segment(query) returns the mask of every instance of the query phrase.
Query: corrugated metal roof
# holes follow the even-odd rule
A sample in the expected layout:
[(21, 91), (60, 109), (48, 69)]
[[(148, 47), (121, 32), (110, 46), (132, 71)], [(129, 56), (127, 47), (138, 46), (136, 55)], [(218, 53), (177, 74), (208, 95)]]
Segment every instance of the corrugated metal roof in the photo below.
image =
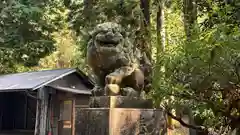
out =
[(2, 75), (0, 77), (0, 91), (20, 90), (35, 90), (56, 80), (70, 74), (77, 71), (75, 70), (77, 69), (67, 68), (66, 69), (62, 69), (46, 70), (39, 71), (33, 72), (28, 72), (12, 74)]

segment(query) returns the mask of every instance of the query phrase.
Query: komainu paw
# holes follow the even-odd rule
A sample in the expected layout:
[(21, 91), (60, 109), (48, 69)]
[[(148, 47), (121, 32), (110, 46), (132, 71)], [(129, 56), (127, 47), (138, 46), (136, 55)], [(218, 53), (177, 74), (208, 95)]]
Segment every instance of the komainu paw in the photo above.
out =
[(105, 90), (103, 91), (105, 91), (105, 95), (116, 96), (116, 95), (120, 95), (120, 87), (116, 84), (108, 84), (105, 86)]

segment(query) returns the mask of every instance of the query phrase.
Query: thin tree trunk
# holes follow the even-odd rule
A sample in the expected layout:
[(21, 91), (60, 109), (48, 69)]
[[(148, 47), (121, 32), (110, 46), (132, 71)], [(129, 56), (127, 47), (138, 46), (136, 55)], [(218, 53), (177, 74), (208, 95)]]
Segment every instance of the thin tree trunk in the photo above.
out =
[[(164, 6), (165, 8), (164, 4), (165, 0), (157, 0), (157, 15), (156, 22), (157, 38), (157, 59), (156, 63), (159, 64), (160, 60), (160, 56), (159, 55), (163, 54), (165, 50), (166, 42), (166, 36), (165, 21), (165, 17)], [(174, 129), (173, 128), (173, 119), (169, 116), (167, 116), (167, 122), (168, 120), (167, 124), (168, 128)], [(165, 66), (164, 65), (160, 65), (160, 69), (165, 68)]]
[(150, 6), (150, 0), (140, 0), (141, 4), (140, 2), (140, 6), (144, 16), (144, 26), (147, 27), (150, 25), (150, 8), (149, 10)]
[(190, 39), (192, 35), (192, 30), (195, 23), (197, 19), (197, 7), (196, 0), (183, 0), (183, 8), (184, 18), (184, 22), (185, 32), (188, 40), (190, 40)]
[(152, 51), (151, 50), (151, 35), (150, 30), (151, 26), (150, 17), (150, 0), (140, 0), (140, 7), (142, 11), (143, 15), (143, 20), (141, 20), (141, 36), (143, 36), (141, 44), (139, 47), (143, 53), (144, 52), (145, 52), (147, 56), (150, 61), (152, 60), (151, 55)]
[[(193, 34), (193, 32), (192, 34), (193, 27), (197, 20), (197, 9), (196, 0), (183, 0), (183, 6), (184, 22), (185, 33), (186, 35), (187, 41), (191, 41)], [(189, 109), (188, 117), (189, 115), (189, 120), (190, 124), (194, 125), (195, 124), (193, 116), (191, 111), (189, 107), (188, 109)], [(195, 135), (197, 134), (195, 130), (191, 129), (189, 129), (189, 131), (190, 135)]]
[(92, 20), (90, 19), (92, 19), (91, 16), (92, 16), (93, 4), (94, 0), (84, 0), (84, 6), (83, 13), (85, 20), (85, 21), (89, 22), (87, 23), (90, 27), (91, 25)]
[(165, 27), (165, 21), (164, 17), (165, 19), (164, 6), (164, 2), (163, 0), (159, 0), (158, 4), (157, 19), (157, 38), (158, 48), (160, 48), (157, 53), (159, 53), (164, 52), (166, 43), (166, 31), (164, 25)]
[(151, 29), (150, 12), (150, 0), (140, 0), (140, 7), (143, 15), (143, 19), (140, 20), (140, 30), (138, 34), (139, 35), (138, 39), (141, 39), (138, 41), (139, 43), (138, 47), (148, 60), (146, 60), (145, 58), (144, 63), (140, 63), (146, 66), (148, 70), (144, 71), (145, 73), (145, 92), (147, 92), (147, 93), (151, 90), (152, 76), (152, 68), (151, 63), (152, 65), (152, 54), (151, 37)]

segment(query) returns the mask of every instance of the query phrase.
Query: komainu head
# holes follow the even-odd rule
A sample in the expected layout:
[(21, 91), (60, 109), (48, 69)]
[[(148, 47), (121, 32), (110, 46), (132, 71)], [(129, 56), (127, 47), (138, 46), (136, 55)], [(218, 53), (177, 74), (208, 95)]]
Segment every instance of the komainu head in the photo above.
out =
[(132, 45), (128, 40), (126, 36), (126, 32), (125, 31), (119, 24), (111, 22), (107, 22), (99, 24), (94, 28), (94, 29), (91, 34), (91, 37), (88, 43), (87, 56), (87, 61), (89, 65), (92, 69), (96, 71), (101, 70), (98, 68), (105, 69), (111, 71), (111, 70), (115, 70), (115, 68), (119, 68), (122, 66), (126, 66), (130, 64), (132, 59), (130, 55), (132, 50)]
[(91, 34), (92, 39), (94, 43), (96, 46), (107, 47), (114, 47), (118, 46), (123, 43), (125, 36), (126, 35), (124, 30), (123, 29), (119, 24), (111, 22), (104, 22), (106, 23), (99, 24), (97, 25)]

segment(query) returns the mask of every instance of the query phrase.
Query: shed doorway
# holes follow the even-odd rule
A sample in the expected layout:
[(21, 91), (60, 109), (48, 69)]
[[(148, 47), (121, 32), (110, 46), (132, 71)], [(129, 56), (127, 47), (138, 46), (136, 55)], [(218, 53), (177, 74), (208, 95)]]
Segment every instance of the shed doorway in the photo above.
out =
[(0, 92), (0, 135), (34, 135), (35, 124), (36, 112), (36, 108), (37, 100), (33, 98), (29, 98), (25, 92)]

